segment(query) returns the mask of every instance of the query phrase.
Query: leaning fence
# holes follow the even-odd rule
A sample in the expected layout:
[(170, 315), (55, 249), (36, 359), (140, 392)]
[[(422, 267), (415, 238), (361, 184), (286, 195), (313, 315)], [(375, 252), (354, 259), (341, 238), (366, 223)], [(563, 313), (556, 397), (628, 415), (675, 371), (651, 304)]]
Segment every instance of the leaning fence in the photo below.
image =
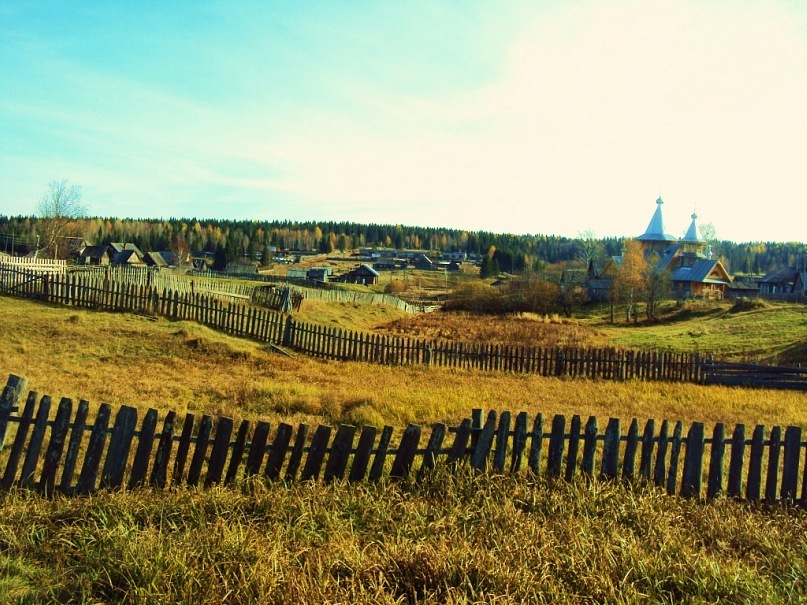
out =
[(223, 300), (211, 293), (192, 293), (158, 289), (149, 285), (141, 286), (72, 274), (62, 276), (10, 270), (0, 266), (0, 293), (71, 306), (133, 312), (167, 317), (176, 320), (190, 320), (233, 335), (246, 337), (321, 358), (344, 361), (358, 361), (388, 365), (422, 365), (535, 374), (546, 376), (564, 376), (624, 380), (637, 379), (700, 382), (703, 374), (700, 354), (624, 350), (613, 348), (541, 347), (464, 343), (373, 334), (296, 321), (292, 316), (232, 300)]
[(187, 413), (182, 422), (172, 410), (162, 416), (151, 408), (140, 418), (136, 408), (122, 405), (113, 416), (109, 404), (100, 404), (91, 421), (89, 402), (82, 400), (75, 409), (72, 399), (62, 398), (53, 414), (52, 398), (30, 391), (21, 412), (19, 408), (28, 381), (11, 374), (0, 399), (0, 447), (8, 436), (11, 445), (0, 450), (0, 489), (25, 488), (45, 494), (89, 494), (101, 489), (196, 487), (237, 484), (251, 478), (292, 481), (324, 480), (371, 481), (421, 478), (439, 465), (467, 465), (474, 469), (496, 473), (522, 473), (574, 480), (577, 476), (653, 484), (672, 495), (711, 499), (721, 496), (753, 502), (807, 505), (807, 476), (801, 477), (800, 462), (807, 450), (800, 427), (754, 428), (749, 439), (745, 425), (737, 424), (729, 436), (723, 423), (715, 424), (709, 436), (703, 423), (693, 421), (684, 436), (684, 423), (648, 420), (640, 433), (638, 419), (631, 420), (625, 433), (622, 420), (610, 417), (603, 432), (597, 419), (555, 415), (549, 423), (538, 413), (531, 421), (527, 413), (489, 412), (485, 421), (479, 408), (456, 426), (439, 423), (427, 429), (411, 424), (395, 438), (396, 428), (343, 425), (338, 427), (278, 424), (273, 433), (269, 422), (244, 420), (236, 427), (232, 418)]
[[(249, 303), (235, 292), (223, 297), (219, 291), (208, 289), (161, 289), (151, 282), (114, 281), (98, 275), (71, 274), (63, 275), (16, 269), (0, 264), (0, 293), (71, 306), (106, 309), (164, 316), (176, 320), (191, 320), (233, 335), (247, 337), (319, 358), (406, 366), (421, 365), (534, 374), (544, 376), (593, 378), (611, 380), (656, 380), (800, 390), (807, 391), (807, 369), (727, 363), (693, 354), (661, 351), (640, 351), (611, 348), (541, 347), (455, 342), (373, 334), (298, 321), (291, 316)], [(266, 303), (271, 299), (266, 297), (259, 302)], [(300, 299), (293, 291), (290, 297)], [(271, 295), (279, 298), (279, 290)]]

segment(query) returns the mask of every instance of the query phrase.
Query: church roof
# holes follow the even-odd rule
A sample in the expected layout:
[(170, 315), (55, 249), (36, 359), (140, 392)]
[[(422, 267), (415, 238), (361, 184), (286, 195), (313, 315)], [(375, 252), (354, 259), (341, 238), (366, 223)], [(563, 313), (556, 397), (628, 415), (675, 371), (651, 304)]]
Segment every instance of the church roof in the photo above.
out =
[(678, 238), (665, 232), (661, 207), (664, 203), (660, 196), (656, 201), (657, 207), (649, 224), (644, 234), (636, 238), (641, 241), (651, 241), (674, 242), (678, 241)]
[(690, 242), (698, 242), (702, 243), (707, 240), (702, 239), (696, 223), (696, 219), (698, 218), (696, 213), (691, 214), (692, 221), (686, 233), (683, 237), (681, 241)]

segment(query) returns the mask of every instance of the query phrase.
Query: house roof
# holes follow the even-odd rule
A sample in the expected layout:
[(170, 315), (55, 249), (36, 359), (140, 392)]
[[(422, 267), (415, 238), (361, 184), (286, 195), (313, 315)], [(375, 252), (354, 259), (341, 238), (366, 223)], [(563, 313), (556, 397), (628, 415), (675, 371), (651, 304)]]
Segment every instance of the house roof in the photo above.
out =
[(720, 263), (716, 260), (698, 260), (690, 267), (680, 267), (673, 272), (671, 279), (674, 281), (679, 281), (701, 283), (720, 283), (718, 284), (730, 283), (730, 280), (708, 277), (712, 272)]
[(381, 275), (376, 271), (368, 264), (362, 264), (362, 265), (350, 272), (355, 274), (359, 273), (367, 275), (367, 274), (378, 277)]
[(143, 254), (141, 250), (134, 244), (130, 242), (112, 242), (108, 245), (114, 250), (115, 254), (121, 252), (125, 250), (133, 250), (137, 252), (139, 258), (143, 258)]
[(153, 252), (148, 252), (144, 255), (143, 259), (147, 264), (151, 264), (157, 267), (167, 267), (168, 263), (160, 253), (151, 251)]
[(125, 264), (144, 264), (141, 256), (133, 249), (126, 249), (116, 254), (112, 260), (112, 264), (116, 265)]
[(781, 269), (765, 276), (757, 281), (759, 283), (790, 283), (794, 282), (799, 272), (793, 268), (787, 268), (785, 269)]
[(657, 207), (644, 234), (636, 238), (641, 241), (664, 241), (673, 242), (678, 241), (678, 238), (665, 232), (662, 213), (663, 200), (659, 197), (656, 201)]
[(81, 253), (82, 257), (98, 259), (102, 258), (107, 252), (107, 246), (86, 246)]

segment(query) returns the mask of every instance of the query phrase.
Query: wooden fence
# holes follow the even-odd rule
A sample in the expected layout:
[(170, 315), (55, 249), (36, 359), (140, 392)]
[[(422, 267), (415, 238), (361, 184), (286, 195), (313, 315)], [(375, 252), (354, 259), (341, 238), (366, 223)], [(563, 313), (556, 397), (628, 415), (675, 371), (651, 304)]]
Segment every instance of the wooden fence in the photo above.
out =
[(563, 376), (620, 380), (640, 379), (734, 385), (743, 384), (773, 388), (795, 388), (807, 390), (807, 371), (797, 368), (779, 368), (772, 366), (753, 366), (757, 378), (752, 380), (749, 366), (702, 361), (699, 354), (625, 350), (613, 348), (561, 348), (462, 343), (372, 334), (297, 321), (291, 316), (230, 299), (223, 300), (214, 292), (181, 292), (101, 279), (96, 275), (71, 274), (61, 275), (22, 270), (0, 264), (0, 294), (9, 294), (65, 305), (159, 315), (176, 320), (190, 320), (233, 335), (246, 337), (321, 358), (344, 361), (358, 361), (391, 365), (423, 365), (534, 374), (559, 377)]
[(109, 404), (100, 404), (91, 423), (89, 402), (82, 400), (74, 411), (73, 400), (62, 398), (53, 415), (52, 398), (30, 391), (21, 413), (19, 407), (27, 380), (11, 375), (0, 399), (0, 446), (8, 435), (11, 445), (0, 450), (0, 489), (26, 488), (45, 494), (88, 494), (100, 489), (131, 489), (139, 487), (204, 486), (237, 483), (258, 475), (270, 480), (367, 480), (420, 478), (438, 465), (466, 464), (475, 469), (499, 473), (527, 473), (571, 480), (580, 476), (654, 484), (672, 495), (711, 499), (720, 495), (755, 502), (807, 505), (807, 477), (801, 477), (800, 461), (807, 449), (800, 427), (772, 427), (756, 426), (748, 440), (745, 425), (737, 425), (729, 436), (723, 423), (716, 424), (708, 437), (703, 423), (691, 423), (685, 437), (683, 423), (647, 421), (642, 432), (634, 418), (623, 435), (623, 421), (610, 417), (603, 432), (595, 416), (583, 424), (580, 416), (555, 415), (548, 423), (540, 413), (530, 422), (527, 413), (489, 412), (484, 423), (481, 409), (454, 427), (436, 423), (427, 433), (417, 424), (398, 432), (396, 448), (394, 427), (317, 426), (278, 424), (273, 433), (268, 422), (243, 420), (236, 429), (232, 418), (187, 414), (181, 423), (174, 412), (164, 414), (160, 429), (157, 410), (149, 409), (139, 422), (137, 409), (123, 405), (113, 416)]
[(188, 294), (120, 283), (89, 281), (80, 275), (37, 275), (5, 269), (0, 265), (0, 294), (11, 294), (58, 304), (159, 315), (178, 320), (191, 320), (228, 333), (282, 346), (317, 357), (345, 361), (359, 361), (393, 365), (425, 365), (536, 374), (544, 376), (563, 376), (625, 380), (635, 379), (701, 382), (701, 362), (699, 354), (688, 354), (624, 350), (612, 348), (557, 348), (463, 343), (387, 336), (340, 329), (296, 321), (290, 316), (248, 305), (219, 299), (202, 293)]
[(64, 274), (66, 271), (66, 260), (61, 260), (43, 259), (23, 257), (3, 257), (0, 262), (10, 267), (41, 273), (43, 272)]
[(718, 362), (706, 360), (703, 365), (703, 380), (705, 384), (718, 384), (725, 385), (800, 390), (807, 391), (807, 369), (795, 367), (771, 366)]

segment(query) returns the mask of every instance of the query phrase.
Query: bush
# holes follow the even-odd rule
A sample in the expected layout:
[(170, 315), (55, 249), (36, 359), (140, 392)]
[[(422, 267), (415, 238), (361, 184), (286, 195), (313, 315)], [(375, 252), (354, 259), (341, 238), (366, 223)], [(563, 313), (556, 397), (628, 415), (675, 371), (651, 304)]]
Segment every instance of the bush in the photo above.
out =
[(400, 280), (394, 280), (385, 286), (384, 292), (390, 294), (399, 294), (405, 292), (407, 289), (407, 284)]

